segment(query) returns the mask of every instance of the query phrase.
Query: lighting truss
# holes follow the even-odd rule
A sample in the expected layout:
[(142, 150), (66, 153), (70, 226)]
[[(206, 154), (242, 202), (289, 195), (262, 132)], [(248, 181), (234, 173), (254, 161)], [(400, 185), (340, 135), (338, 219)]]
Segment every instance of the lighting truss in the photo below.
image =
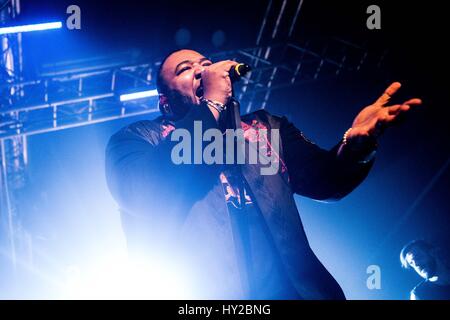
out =
[[(11, 101), (11, 105), (0, 108), (0, 139), (21, 135), (30, 135), (86, 125), (127, 117), (158, 112), (155, 84), (156, 74), (160, 61), (127, 65), (119, 64), (87, 68), (74, 68), (44, 73), (38, 80), (15, 82), (0, 85), (0, 90), (4, 89), (21, 91), (19, 101)], [(250, 76), (236, 85), (235, 94), (241, 104), (241, 110), (246, 112), (265, 107), (271, 91), (293, 86), (323, 78), (329, 78), (345, 72), (359, 71), (369, 59), (367, 51), (362, 48), (356, 47), (337, 40), (334, 40), (319, 50), (309, 43), (302, 45), (289, 43), (255, 47), (216, 53), (210, 55), (213, 60), (232, 59), (254, 66)], [(276, 59), (260, 57), (257, 53), (269, 50)], [(129, 94), (146, 92), (148, 96), (139, 98)]]

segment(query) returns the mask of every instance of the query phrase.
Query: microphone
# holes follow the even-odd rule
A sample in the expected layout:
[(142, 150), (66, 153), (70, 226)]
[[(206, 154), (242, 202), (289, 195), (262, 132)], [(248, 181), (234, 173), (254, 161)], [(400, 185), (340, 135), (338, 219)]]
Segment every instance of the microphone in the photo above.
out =
[(240, 63), (230, 68), (229, 72), (229, 76), (232, 82), (238, 81), (239, 80), (249, 72), (251, 71), (251, 67), (249, 65), (242, 63)]
[[(241, 128), (240, 109), (240, 105), (238, 101), (234, 97), (234, 92), (232, 96), (227, 105), (227, 118), (226, 122), (228, 123), (227, 128), (234, 129)], [(238, 64), (230, 68), (229, 72), (229, 76), (232, 83), (238, 81), (250, 71), (251, 71), (251, 67), (249, 65), (242, 63), (238, 63)]]

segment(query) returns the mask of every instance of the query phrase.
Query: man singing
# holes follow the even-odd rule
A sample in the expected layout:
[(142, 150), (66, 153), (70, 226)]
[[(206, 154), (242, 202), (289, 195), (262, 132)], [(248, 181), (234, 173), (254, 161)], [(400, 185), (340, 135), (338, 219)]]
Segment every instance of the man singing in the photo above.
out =
[[(277, 161), (278, 169), (274, 174), (261, 174), (262, 163), (250, 163), (247, 155), (243, 164), (216, 163), (182, 164), (173, 162), (174, 148), (179, 142), (180, 131), (192, 133), (200, 128), (202, 134), (213, 128), (224, 132), (229, 123), (232, 97), (232, 83), (229, 72), (237, 63), (233, 61), (221, 61), (214, 63), (196, 51), (182, 49), (174, 52), (163, 60), (158, 74), (157, 85), (162, 116), (152, 121), (140, 121), (123, 128), (110, 139), (106, 153), (106, 172), (109, 188), (120, 207), (122, 220), (130, 251), (156, 256), (171, 255), (173, 262), (192, 272), (192, 280), (198, 288), (196, 298), (223, 299), (345, 299), (342, 289), (310, 249), (294, 199), (294, 193), (319, 200), (335, 200), (344, 197), (363, 181), (372, 166), (376, 148), (376, 138), (400, 116), (421, 103), (420, 99), (411, 99), (402, 104), (388, 105), (390, 98), (400, 87), (400, 83), (392, 83), (376, 102), (362, 109), (337, 145), (327, 152), (304, 137), (301, 131), (285, 118), (272, 115), (263, 109), (243, 116), (237, 122), (243, 131), (246, 146), (255, 140), (265, 139), (266, 147), (258, 149), (258, 153), (270, 156)], [(205, 148), (206, 142), (201, 141), (200, 146)]]

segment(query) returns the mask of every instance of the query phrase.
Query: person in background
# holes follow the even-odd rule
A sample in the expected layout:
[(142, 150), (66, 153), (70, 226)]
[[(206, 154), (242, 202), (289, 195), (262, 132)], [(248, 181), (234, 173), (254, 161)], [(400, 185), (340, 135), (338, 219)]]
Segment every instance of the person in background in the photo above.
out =
[(410, 300), (450, 300), (450, 270), (448, 262), (443, 253), (442, 249), (423, 240), (413, 240), (404, 246), (400, 253), (400, 259), (403, 268), (414, 270), (423, 280), (410, 291)]

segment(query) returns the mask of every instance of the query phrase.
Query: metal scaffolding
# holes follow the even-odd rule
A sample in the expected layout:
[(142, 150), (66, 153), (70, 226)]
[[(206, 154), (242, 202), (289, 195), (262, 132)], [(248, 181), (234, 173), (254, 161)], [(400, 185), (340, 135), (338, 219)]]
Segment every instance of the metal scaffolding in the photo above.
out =
[[(0, 213), (2, 232), (7, 235), (7, 245), (9, 248), (8, 256), (14, 268), (17, 266), (18, 252), (24, 248), (24, 242), (19, 242), (16, 240), (28, 238), (29, 234), (22, 227), (18, 210), (18, 199), (17, 194), (23, 188), (26, 183), (27, 150), (26, 145), (27, 141), (25, 136), (12, 136), (8, 139), (0, 139), (1, 166), (0, 179), (1, 183), (0, 192)], [(24, 96), (20, 86), (14, 86), (13, 84), (22, 80), (23, 67), (22, 52), (22, 36), (19, 32), (18, 34), (6, 35), (1, 35), (1, 42), (2, 54), (0, 64), (0, 79), (3, 84), (1, 91), (0, 109), (13, 104)], [(20, 13), (20, 0), (13, 0), (2, 3), (0, 13), (0, 25), (3, 25), (16, 18)], [(3, 117), (0, 117), (0, 123), (3, 124)], [(28, 258), (25, 254), (24, 259)]]
[[(153, 62), (125, 65), (92, 66), (89, 71), (84, 68), (71, 69), (43, 74), (40, 79), (7, 83), (0, 85), (1, 90), (20, 92), (23, 96), (9, 105), (0, 108), (0, 140), (54, 131), (144, 114), (158, 112), (156, 97), (141, 99), (123, 103), (118, 100), (121, 93), (155, 89), (155, 73), (160, 62)], [(333, 77), (344, 72), (359, 70), (368, 54), (363, 49), (352, 47), (336, 40), (319, 53), (308, 47), (290, 43), (261, 46), (216, 53), (210, 56), (214, 60), (232, 59), (255, 66), (249, 77), (236, 85), (235, 93), (242, 105), (246, 107), (246, 112), (265, 107), (271, 91), (325, 78)], [(269, 49), (277, 59), (264, 58), (255, 53), (266, 51)], [(340, 55), (325, 54), (333, 44)], [(280, 59), (279, 51), (284, 53), (284, 59)]]

